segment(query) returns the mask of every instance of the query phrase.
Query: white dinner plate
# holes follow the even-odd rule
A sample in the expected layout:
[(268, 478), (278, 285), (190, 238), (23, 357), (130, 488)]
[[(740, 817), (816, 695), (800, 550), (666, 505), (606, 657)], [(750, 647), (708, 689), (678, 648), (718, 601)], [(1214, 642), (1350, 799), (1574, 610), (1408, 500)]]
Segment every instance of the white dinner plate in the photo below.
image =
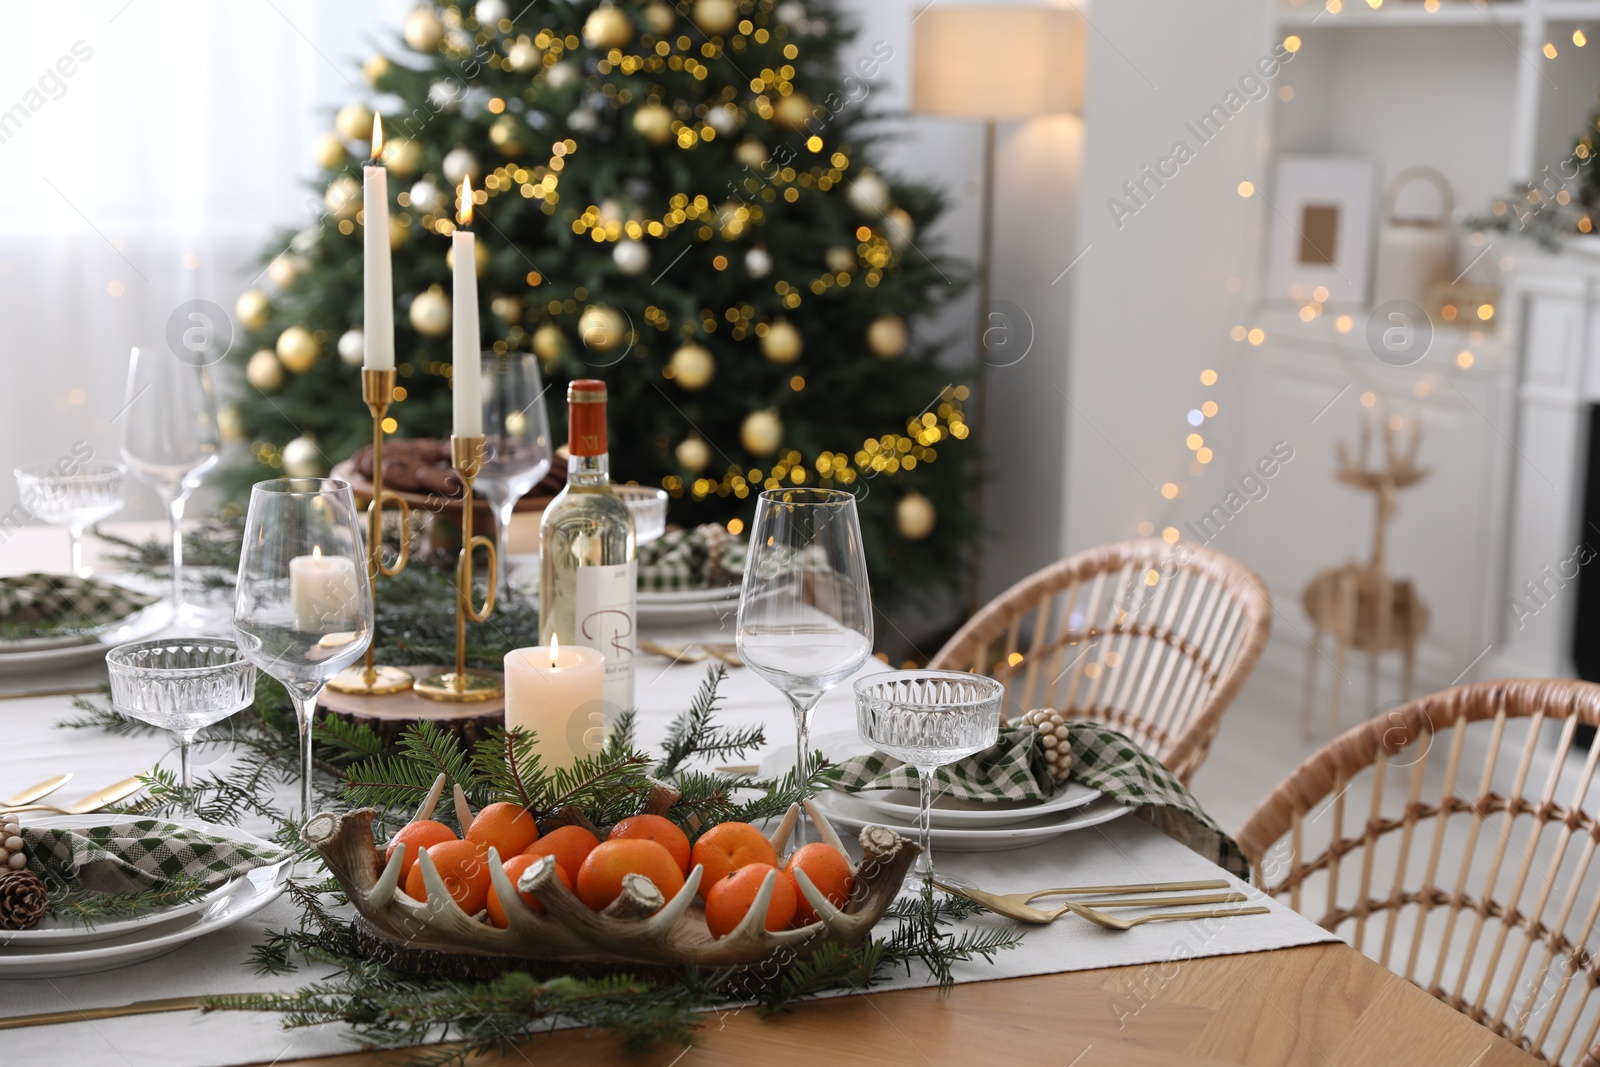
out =
[(730, 599), (737, 602), (740, 596), (741, 588), (738, 584), (711, 588), (665, 591), (650, 591), (640, 590), (637, 595), (639, 605), (666, 606), (684, 604), (693, 604)]
[[(969, 801), (946, 797), (935, 798), (930, 818), (931, 825), (951, 829), (971, 829), (1012, 825), (1086, 806), (1099, 799), (1103, 793), (1086, 785), (1070, 780), (1045, 801)], [(919, 817), (919, 795), (912, 790), (879, 790), (848, 793), (852, 797), (881, 816), (908, 825), (915, 825)]]
[[(934, 850), (968, 853), (1004, 851), (1037, 845), (1079, 830), (1103, 824), (1128, 814), (1132, 809), (1103, 798), (1085, 806), (1020, 824), (998, 827), (967, 829), (932, 828), (931, 833)], [(859, 831), (869, 825), (883, 825), (912, 841), (919, 837), (918, 828), (886, 821), (852, 795), (830, 790), (819, 793), (813, 802), (837, 828)]]
[(739, 605), (738, 596), (716, 600), (673, 604), (650, 603), (642, 599), (637, 603), (637, 618), (641, 624), (674, 625), (697, 623), (726, 623), (731, 636)]
[(156, 635), (172, 615), (166, 602), (157, 602), (129, 616), (116, 625), (104, 629), (86, 641), (40, 649), (16, 649), (0, 647), (0, 676), (20, 675), (102, 661), (106, 653), (116, 646)]

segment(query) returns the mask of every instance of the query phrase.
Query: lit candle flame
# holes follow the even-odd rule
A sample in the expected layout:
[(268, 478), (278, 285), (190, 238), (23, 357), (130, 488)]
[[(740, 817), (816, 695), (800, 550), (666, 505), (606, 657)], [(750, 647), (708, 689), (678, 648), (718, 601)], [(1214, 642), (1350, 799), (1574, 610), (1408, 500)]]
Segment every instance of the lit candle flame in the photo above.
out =
[(558, 666), (557, 660), (559, 653), (559, 640), (553, 632), (551, 636), (550, 646), (551, 668), (556, 670)]
[(460, 193), (460, 207), (458, 211), (458, 221), (463, 226), (470, 225), (473, 219), (473, 202), (470, 184), (470, 175), (464, 175)]
[(313, 553), (312, 554), (314, 558), (320, 558), (321, 554), (320, 549), (320, 545), (316, 545), (313, 549)]
[(374, 113), (370, 158), (375, 161), (380, 159), (384, 143), (384, 137), (380, 113)]

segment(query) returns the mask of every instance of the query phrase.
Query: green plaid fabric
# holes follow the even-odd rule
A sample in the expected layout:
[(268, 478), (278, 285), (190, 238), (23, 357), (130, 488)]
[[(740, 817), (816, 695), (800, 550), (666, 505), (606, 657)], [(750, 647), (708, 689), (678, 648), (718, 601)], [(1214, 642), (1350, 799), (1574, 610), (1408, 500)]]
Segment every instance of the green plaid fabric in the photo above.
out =
[(215, 886), (250, 870), (290, 858), (290, 852), (273, 846), (256, 846), (154, 819), (130, 819), (101, 826), (72, 829), (44, 829), (24, 826), (23, 835), (31, 867), (52, 887), (78, 887), (104, 893), (132, 893), (161, 887), (176, 878), (200, 879), (205, 886)]
[[(1132, 808), (1163, 832), (1245, 881), (1250, 879), (1250, 868), (1238, 844), (1219, 827), (1171, 772), (1124, 734), (1095, 723), (1074, 720), (1068, 729), (1073, 758), (1070, 778), (1100, 791), (1118, 803)], [(1036, 744), (1036, 732), (1016, 724), (1003, 725), (996, 746), (938, 770), (935, 779), (939, 794), (966, 800), (1044, 800), (1055, 791), (1042, 748)], [(836, 788), (852, 791), (918, 788), (915, 769), (876, 751), (827, 769), (824, 776)]]
[(0, 627), (8, 637), (49, 636), (90, 631), (113, 624), (154, 602), (154, 598), (111, 583), (72, 576), (32, 573), (0, 579)]
[(747, 544), (718, 524), (706, 524), (692, 530), (682, 529), (669, 530), (658, 539), (638, 547), (638, 590), (648, 592), (671, 592), (696, 590), (731, 585), (742, 578)]

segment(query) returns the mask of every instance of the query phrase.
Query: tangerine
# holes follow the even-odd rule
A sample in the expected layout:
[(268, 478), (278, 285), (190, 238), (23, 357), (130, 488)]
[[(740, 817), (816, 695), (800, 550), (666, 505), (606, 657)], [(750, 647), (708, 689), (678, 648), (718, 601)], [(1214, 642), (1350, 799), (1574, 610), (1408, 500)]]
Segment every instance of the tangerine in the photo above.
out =
[(507, 857), (519, 854), (536, 842), (539, 836), (536, 822), (531, 814), (520, 805), (506, 802), (496, 802), (487, 806), (477, 814), (464, 835), (465, 840), (477, 842), (486, 847), (495, 847), (501, 855)]
[(552, 830), (542, 836), (530, 846), (523, 850), (523, 854), (535, 857), (547, 855), (554, 856), (558, 865), (570, 873), (579, 871), (588, 854), (599, 844), (599, 839), (587, 829), (572, 824)]
[(847, 858), (836, 849), (824, 843), (816, 842), (797, 849), (789, 858), (783, 869), (794, 885), (797, 901), (795, 925), (805, 925), (817, 921), (818, 915), (799, 887), (798, 881), (793, 874), (797, 870), (803, 870), (814, 886), (834, 906), (842, 908), (848, 900), (853, 886), (853, 873)]
[(711, 887), (725, 878), (734, 871), (750, 864), (759, 863), (775, 867), (779, 865), (778, 855), (768, 839), (752, 824), (741, 822), (725, 822), (712, 827), (699, 837), (692, 848), (690, 864), (703, 867), (702, 880), (699, 889), (700, 898), (705, 899)]
[(681, 872), (686, 875), (690, 868), (691, 848), (687, 837), (681, 829), (669, 820), (659, 815), (643, 814), (624, 819), (615, 825), (608, 836), (608, 840), (631, 839), (653, 840), (664, 846), (678, 864)]
[(621, 894), (624, 875), (640, 874), (651, 881), (666, 899), (670, 900), (682, 889), (684, 878), (678, 863), (663, 845), (653, 840), (628, 838), (611, 840), (598, 844), (581, 864), (576, 880), (576, 893), (586, 906), (600, 912)]
[[(487, 850), (477, 842), (453, 840), (430, 846), (426, 851), (454, 901), (470, 917), (484, 908), (490, 885)], [(405, 892), (415, 900), (426, 902), (427, 892), (423, 877), (423, 869), (419, 863), (412, 868), (406, 879)]]
[[(541, 857), (525, 855), (516, 855), (505, 861), (503, 865), (507, 875), (514, 886), (523, 872)], [(506, 913), (491, 882), (491, 886), (486, 904), (490, 920), (496, 927), (503, 929), (508, 925)], [(546, 909), (533, 893), (518, 890), (518, 896), (536, 912), (543, 914)], [(557, 864), (555, 873), (559, 879), (568, 889), (572, 889), (572, 882), (564, 869)]]
[(772, 896), (766, 913), (765, 928), (769, 931), (783, 930), (795, 917), (797, 895), (792, 880), (771, 864), (755, 863), (741, 867), (715, 883), (705, 898), (705, 918), (712, 937), (720, 939), (735, 929), (749, 912), (769, 872), (776, 874)]
[(401, 863), (400, 884), (404, 884), (416, 860), (418, 852), (433, 845), (457, 840), (456, 834), (448, 827), (434, 820), (418, 820), (407, 824), (394, 835), (385, 853), (385, 863), (389, 861), (397, 846), (404, 843), (407, 847)]

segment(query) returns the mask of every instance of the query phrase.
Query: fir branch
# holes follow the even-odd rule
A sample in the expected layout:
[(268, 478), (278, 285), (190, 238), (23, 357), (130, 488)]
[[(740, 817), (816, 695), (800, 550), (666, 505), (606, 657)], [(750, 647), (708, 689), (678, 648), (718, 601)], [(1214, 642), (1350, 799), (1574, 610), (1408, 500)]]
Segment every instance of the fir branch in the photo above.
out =
[(78, 885), (65, 885), (54, 879), (49, 880), (49, 914), (91, 928), (98, 923), (133, 917), (194, 902), (207, 894), (211, 889), (198, 876), (180, 876), (166, 880), (163, 884), (133, 893), (113, 893), (90, 890)]

